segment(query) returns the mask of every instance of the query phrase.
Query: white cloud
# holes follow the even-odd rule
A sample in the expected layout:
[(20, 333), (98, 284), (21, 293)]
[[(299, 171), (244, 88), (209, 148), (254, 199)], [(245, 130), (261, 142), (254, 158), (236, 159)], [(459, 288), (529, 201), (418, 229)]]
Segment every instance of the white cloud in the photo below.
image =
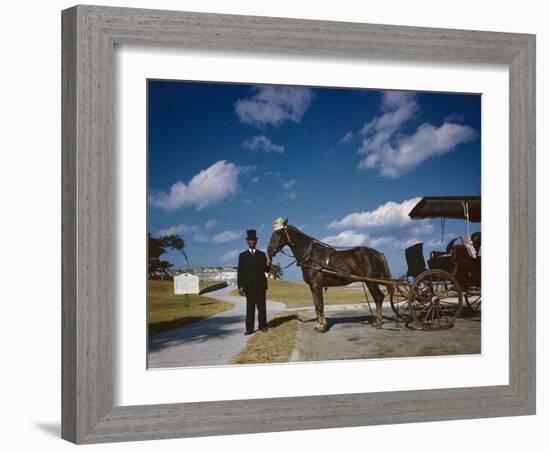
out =
[(374, 237), (364, 233), (358, 232), (354, 230), (345, 230), (336, 235), (327, 236), (321, 240), (336, 247), (343, 247), (366, 246), (376, 249), (383, 250), (391, 249), (396, 250), (402, 250), (411, 245), (420, 241), (414, 238), (408, 239), (402, 238), (398, 238), (391, 236), (380, 236)]
[(239, 254), (239, 250), (233, 250), (224, 254), (220, 257), (220, 261), (225, 262), (223, 263), (232, 262), (236, 263), (237, 262), (237, 258)]
[(367, 229), (386, 227), (398, 227), (412, 221), (408, 215), (412, 208), (420, 201), (421, 197), (415, 197), (404, 201), (400, 203), (389, 201), (373, 210), (369, 211), (352, 213), (339, 220), (334, 221), (329, 224), (329, 228), (344, 228)]
[(297, 193), (293, 190), (289, 190), (296, 185), (296, 179), (291, 179), (285, 180), (280, 172), (267, 171), (265, 174), (274, 177), (278, 179), (282, 187), (288, 191), (282, 193), (282, 198), (291, 199), (296, 199)]
[(287, 199), (294, 199), (298, 196), (297, 195), (295, 191), (288, 191), (283, 194), (283, 197)]
[[(364, 136), (371, 136), (372, 145), (380, 145), (384, 142), (381, 137), (392, 134), (405, 122), (413, 118), (419, 108), (414, 94), (406, 92), (392, 91), (383, 93), (382, 108), (386, 112), (366, 123), (359, 132)], [(380, 136), (376, 135), (380, 132)], [(363, 146), (366, 144), (364, 140)]]
[(176, 234), (185, 234), (194, 232), (198, 230), (198, 227), (193, 225), (180, 224), (178, 225), (167, 228), (159, 230), (159, 234), (160, 236), (164, 236)]
[(289, 189), (295, 185), (296, 181), (295, 179), (292, 179), (285, 182), (282, 182), (282, 186), (286, 189)]
[(306, 88), (277, 86), (261, 86), (253, 88), (252, 93), (248, 98), (238, 100), (235, 104), (235, 112), (241, 122), (260, 127), (268, 125), (278, 125), (288, 120), (296, 123), (300, 123), (312, 100), (312, 91)]
[(263, 135), (259, 135), (248, 138), (242, 144), (243, 147), (249, 149), (262, 152), (267, 152), (283, 154), (285, 149), (284, 145), (279, 145), (275, 144), (268, 138)]
[(240, 172), (240, 168), (234, 164), (227, 161), (223, 160), (217, 162), (206, 169), (201, 171), (192, 178), (187, 184), (181, 181), (178, 181), (172, 185), (169, 192), (152, 192), (149, 197), (150, 204), (155, 207), (168, 210), (174, 210), (182, 207), (193, 206), (200, 210), (208, 206), (219, 202), (237, 193), (238, 189), (238, 177)]
[[(398, 91), (390, 91), (383, 94), (382, 105), (383, 114), (366, 123), (359, 133), (364, 137), (358, 153), (365, 155), (358, 165), (359, 169), (377, 169), (382, 177), (397, 178), (416, 167), (429, 158), (441, 155), (454, 150), (459, 145), (474, 140), (477, 136), (477, 132), (471, 127), (446, 121), (439, 127), (427, 123), (421, 124), (413, 134), (406, 135), (402, 134), (402, 127), (408, 122), (415, 118), (420, 108), (414, 93)], [(450, 115), (449, 120), (455, 119), (456, 115)]]
[[(369, 234), (366, 239), (365, 244), (376, 248), (380, 246), (384, 247), (403, 248), (401, 241), (428, 235), (433, 232), (434, 226), (427, 220), (411, 220), (408, 214), (421, 198), (415, 197), (404, 201), (400, 203), (389, 201), (370, 211), (358, 212), (347, 215), (341, 219), (331, 222), (327, 227), (338, 229), (369, 231)], [(396, 238), (397, 234), (401, 237)], [(370, 236), (371, 232), (374, 236)]]
[(391, 236), (382, 236), (374, 237), (352, 230), (345, 230), (336, 235), (326, 237), (322, 239), (323, 242), (336, 247), (344, 247), (367, 246), (381, 251), (394, 250), (402, 250), (416, 243), (421, 242), (421, 240), (414, 238), (407, 239), (403, 237), (399, 238)]
[(241, 236), (239, 233), (231, 231), (224, 231), (220, 233), (213, 236), (212, 237), (212, 242), (217, 244), (229, 242), (237, 239)]
[(340, 140), (340, 144), (341, 143), (347, 144), (353, 141), (354, 135), (352, 131), (348, 131)]
[(359, 246), (364, 244), (367, 239), (367, 235), (357, 232), (353, 230), (344, 230), (337, 235), (327, 236), (321, 240), (329, 245), (338, 246)]
[(421, 125), (413, 135), (398, 138), (395, 148), (389, 145), (380, 151), (372, 147), (363, 147), (368, 156), (360, 162), (359, 168), (373, 169), (378, 168), (381, 175), (392, 178), (396, 178), (416, 167), (429, 158), (447, 153), (453, 150), (460, 144), (472, 141), (477, 137), (477, 133), (472, 127), (451, 123), (445, 123), (439, 127), (428, 124)]
[(201, 243), (205, 243), (209, 241), (209, 236), (205, 234), (201, 233), (196, 233), (193, 237), (193, 239), (197, 242)]
[(414, 100), (416, 93), (409, 91), (385, 91), (382, 101), (382, 108), (385, 110), (398, 108), (409, 101)]
[(257, 166), (255, 165), (246, 165), (242, 166), (239, 166), (239, 174), (247, 175), (251, 175), (257, 168)]
[(209, 219), (205, 224), (205, 229), (210, 229), (214, 227), (217, 223), (217, 220), (213, 219)]
[(411, 223), (407, 225), (404, 231), (408, 234), (413, 236), (417, 236), (426, 235), (432, 233), (435, 227), (427, 220), (416, 220)]

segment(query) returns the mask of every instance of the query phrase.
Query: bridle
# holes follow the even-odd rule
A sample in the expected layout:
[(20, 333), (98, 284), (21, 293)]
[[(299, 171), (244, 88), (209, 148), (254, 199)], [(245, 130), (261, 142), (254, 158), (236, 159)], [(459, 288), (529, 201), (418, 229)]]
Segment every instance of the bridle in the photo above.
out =
[(296, 263), (299, 265), (298, 260), (296, 257), (285, 252), (283, 249), (287, 244), (291, 249), (294, 253), (294, 244), (291, 238), (286, 225), (283, 228), (285, 233), (286, 239), (286, 241), (284, 242), (276, 248), (275, 247), (275, 251), (272, 256), (274, 257), (279, 252), (290, 258), (294, 259), (291, 263), (284, 267), (287, 268)]
[[(301, 255), (297, 255), (295, 250), (295, 246), (293, 241), (288, 230), (288, 226), (286, 224), (283, 229), (286, 237), (286, 241), (282, 243), (279, 247), (275, 249), (274, 257), (276, 253), (280, 252), (286, 256), (294, 260), (285, 267), (286, 268), (290, 267), (291, 265), (295, 264), (299, 267), (302, 266), (309, 261), (312, 257), (314, 252), (313, 249), (313, 244), (318, 240), (312, 238), (308, 245), (307, 249)], [(291, 255), (287, 254), (283, 249), (287, 244), (289, 246), (293, 254)], [(322, 243), (324, 247), (327, 244)]]

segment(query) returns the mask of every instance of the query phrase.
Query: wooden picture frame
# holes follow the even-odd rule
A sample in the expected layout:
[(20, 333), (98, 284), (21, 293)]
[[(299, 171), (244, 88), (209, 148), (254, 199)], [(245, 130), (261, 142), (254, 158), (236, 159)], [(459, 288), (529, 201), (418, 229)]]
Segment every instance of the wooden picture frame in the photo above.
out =
[[(535, 35), (381, 25), (89, 6), (76, 6), (62, 12), (62, 209), (62, 438), (77, 443), (88, 443), (357, 426), (380, 424), (535, 414)], [(113, 55), (115, 45), (126, 43), (201, 49), (252, 51), (270, 54), (295, 54), (422, 61), (503, 64), (509, 66), (509, 100), (510, 174), (509, 385), (495, 386), (245, 400), (126, 406), (113, 406), (113, 362), (114, 264), (113, 257), (114, 218)]]

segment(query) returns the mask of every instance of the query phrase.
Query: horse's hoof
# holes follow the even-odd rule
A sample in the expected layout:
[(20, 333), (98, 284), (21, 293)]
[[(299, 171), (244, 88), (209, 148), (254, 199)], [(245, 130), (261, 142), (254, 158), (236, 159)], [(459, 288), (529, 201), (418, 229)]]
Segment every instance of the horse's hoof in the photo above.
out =
[(382, 326), (382, 322), (373, 322), (372, 326), (377, 329), (380, 329)]
[(314, 326), (314, 331), (321, 334), (326, 332), (326, 329), (325, 328), (315, 327)]

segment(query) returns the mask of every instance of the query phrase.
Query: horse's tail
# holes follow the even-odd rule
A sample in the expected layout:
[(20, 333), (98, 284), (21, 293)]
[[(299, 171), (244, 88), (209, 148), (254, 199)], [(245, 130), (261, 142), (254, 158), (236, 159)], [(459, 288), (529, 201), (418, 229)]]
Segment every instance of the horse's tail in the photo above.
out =
[[(382, 265), (382, 278), (386, 279), (390, 279), (392, 278), (388, 263), (384, 253), (380, 252), (380, 256)], [(393, 295), (394, 291), (394, 289), (393, 285), (389, 284), (385, 284), (385, 286), (387, 290), (389, 295)]]
[(392, 278), (388, 263), (386, 258), (384, 254), (380, 252), (383, 268), (383, 274), (384, 278), (392, 279), (390, 278)]

